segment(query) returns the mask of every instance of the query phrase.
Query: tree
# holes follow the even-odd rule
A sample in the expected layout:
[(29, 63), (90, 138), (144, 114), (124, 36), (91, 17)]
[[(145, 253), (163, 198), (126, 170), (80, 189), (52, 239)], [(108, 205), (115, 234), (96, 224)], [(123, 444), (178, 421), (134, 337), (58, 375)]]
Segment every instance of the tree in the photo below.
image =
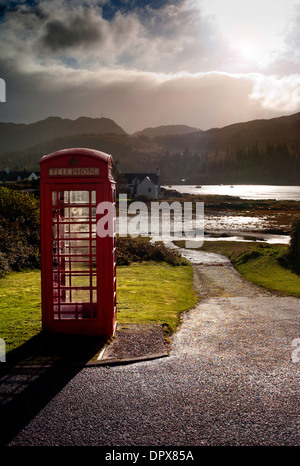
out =
[(291, 265), (292, 269), (298, 273), (300, 273), (300, 217), (296, 217), (293, 221), (291, 231), (291, 237), (288, 255), (289, 261)]

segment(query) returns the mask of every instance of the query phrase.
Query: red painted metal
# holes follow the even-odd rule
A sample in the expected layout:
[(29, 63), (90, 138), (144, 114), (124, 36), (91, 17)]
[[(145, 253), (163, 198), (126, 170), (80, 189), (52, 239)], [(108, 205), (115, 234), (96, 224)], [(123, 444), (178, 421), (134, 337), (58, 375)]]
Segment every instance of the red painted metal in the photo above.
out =
[[(54, 333), (66, 333), (88, 335), (100, 335), (113, 336), (116, 322), (116, 238), (115, 234), (104, 237), (97, 236), (97, 226), (100, 216), (97, 212), (97, 205), (102, 202), (109, 202), (115, 205), (116, 199), (115, 183), (112, 175), (113, 161), (111, 156), (102, 152), (89, 149), (63, 149), (47, 155), (40, 160), (41, 174), (41, 267), (42, 289), (42, 325), (44, 331)], [(112, 219), (113, 225), (116, 219)]]

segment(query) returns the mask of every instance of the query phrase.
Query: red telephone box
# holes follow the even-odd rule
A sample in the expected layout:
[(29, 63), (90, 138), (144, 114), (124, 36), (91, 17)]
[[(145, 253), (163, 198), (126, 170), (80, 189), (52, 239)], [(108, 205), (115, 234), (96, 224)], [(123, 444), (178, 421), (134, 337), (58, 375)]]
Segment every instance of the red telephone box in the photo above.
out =
[(115, 212), (116, 191), (113, 176), (113, 161), (111, 155), (89, 149), (64, 149), (47, 155), (40, 160), (41, 174), (40, 196), (41, 200), (41, 265), (42, 287), (42, 322), (43, 330), (49, 332), (58, 332), (87, 335), (100, 335), (113, 336), (116, 323), (116, 251), (115, 218), (109, 217), (109, 231), (106, 236), (97, 234), (97, 223), (101, 217), (101, 210), (96, 208), (103, 202), (109, 202)]

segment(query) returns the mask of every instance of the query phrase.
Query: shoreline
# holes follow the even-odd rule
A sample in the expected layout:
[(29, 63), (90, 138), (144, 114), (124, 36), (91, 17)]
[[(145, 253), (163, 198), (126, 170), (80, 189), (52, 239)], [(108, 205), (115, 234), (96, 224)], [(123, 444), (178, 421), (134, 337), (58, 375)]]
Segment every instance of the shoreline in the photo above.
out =
[[(181, 193), (175, 190), (167, 189), (163, 189), (161, 197), (154, 199), (149, 199), (141, 197), (133, 199), (128, 199), (128, 206), (136, 201), (144, 202), (147, 205), (148, 211), (151, 210), (151, 204), (155, 202), (160, 203), (167, 202), (170, 207), (169, 215), (172, 220), (173, 213), (172, 206), (173, 203), (180, 203), (183, 208), (184, 203), (191, 203), (194, 217), (196, 210), (196, 202), (204, 202), (204, 240), (209, 241), (218, 240), (230, 241), (265, 242), (271, 244), (289, 244), (291, 226), (294, 218), (298, 216), (300, 212), (300, 201), (284, 200), (246, 200), (239, 197), (213, 194), (208, 195)], [(176, 233), (173, 238), (176, 240)], [(151, 232), (147, 232), (150, 237)], [(165, 213), (168, 214), (168, 208)]]
[(170, 203), (175, 201), (184, 202), (204, 202), (205, 224), (205, 240), (221, 239), (228, 240), (233, 237), (243, 238), (244, 241), (265, 241), (279, 240), (286, 245), (289, 240), (291, 225), (294, 218), (300, 215), (300, 201), (284, 200), (248, 200), (233, 196), (210, 194), (212, 195), (190, 194), (186, 193), (182, 194), (177, 191), (171, 191), (165, 190), (162, 200)]

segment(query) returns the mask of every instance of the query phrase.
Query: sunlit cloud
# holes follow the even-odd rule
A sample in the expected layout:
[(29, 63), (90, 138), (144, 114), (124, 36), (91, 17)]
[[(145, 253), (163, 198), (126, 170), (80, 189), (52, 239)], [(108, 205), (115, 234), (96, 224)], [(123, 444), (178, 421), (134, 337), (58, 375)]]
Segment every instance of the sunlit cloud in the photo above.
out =
[(287, 32), (294, 20), (297, 3), (295, 0), (253, 0), (249, 1), (231, 0), (188, 0), (189, 4), (196, 6), (202, 11), (203, 15), (209, 15), (234, 50), (238, 53), (243, 66), (248, 66), (255, 67), (262, 69), (267, 67), (271, 64), (282, 54), (286, 47), (286, 38)]
[(114, 119), (129, 132), (161, 124), (186, 124), (204, 129), (257, 118), (265, 118), (298, 111), (300, 107), (299, 90), (299, 39), (300, 11), (292, 0), (264, 1), (211, 0), (145, 1), (117, 2), (104, 0), (87, 2), (76, 1), (40, 0), (32, 6), (25, 2), (16, 2), (11, 9), (7, 3), (0, 21), (0, 77), (6, 80), (8, 101), (0, 106), (0, 120), (6, 121), (30, 122), (52, 115), (73, 118), (83, 115), (96, 117), (102, 114)]
[(299, 109), (300, 103), (300, 75), (292, 75), (284, 77), (258, 75), (254, 81), (253, 91), (250, 96), (250, 98), (260, 101), (262, 106), (267, 109), (284, 112), (295, 112)]

